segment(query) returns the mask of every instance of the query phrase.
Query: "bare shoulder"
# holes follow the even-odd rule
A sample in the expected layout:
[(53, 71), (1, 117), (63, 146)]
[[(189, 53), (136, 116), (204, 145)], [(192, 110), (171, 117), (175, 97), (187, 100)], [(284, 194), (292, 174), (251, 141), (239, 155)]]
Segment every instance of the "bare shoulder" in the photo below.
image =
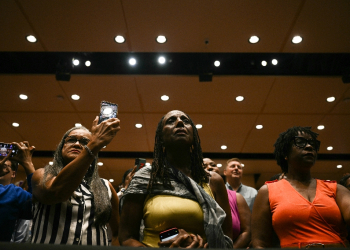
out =
[(262, 186), (258, 191), (258, 195), (262, 196), (263, 195), (267, 195), (268, 197), (268, 187), (266, 184)]
[(241, 200), (245, 198), (240, 194), (241, 193), (236, 192), (236, 195), (237, 201), (243, 201)]

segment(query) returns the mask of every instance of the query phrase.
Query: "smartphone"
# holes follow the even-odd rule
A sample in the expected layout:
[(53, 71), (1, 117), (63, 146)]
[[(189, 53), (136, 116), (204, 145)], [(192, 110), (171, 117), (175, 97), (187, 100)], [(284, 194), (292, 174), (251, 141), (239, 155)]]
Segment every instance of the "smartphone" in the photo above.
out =
[(116, 118), (118, 113), (118, 105), (116, 104), (105, 101), (102, 101), (101, 104), (100, 109), (99, 120), (98, 124), (99, 124), (105, 120), (107, 120), (111, 118)]
[(179, 234), (179, 232), (177, 228), (173, 228), (166, 230), (159, 233), (159, 237), (161, 242), (169, 240), (175, 237)]
[(0, 142), (0, 156), (4, 156), (4, 157), (8, 155), (11, 151), (12, 153), (11, 157), (12, 155), (13, 157), (16, 153), (17, 155), (18, 150), (17, 150), (15, 145), (7, 143), (4, 143)]
[(142, 158), (136, 158), (135, 161), (135, 165), (137, 165), (136, 171), (137, 171), (145, 166), (146, 162), (146, 159)]

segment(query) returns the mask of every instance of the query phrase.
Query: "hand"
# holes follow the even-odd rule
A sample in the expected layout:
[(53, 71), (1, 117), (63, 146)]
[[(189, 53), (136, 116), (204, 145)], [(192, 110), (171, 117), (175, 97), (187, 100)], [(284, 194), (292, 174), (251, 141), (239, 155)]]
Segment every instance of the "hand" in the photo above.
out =
[(23, 142), (16, 143), (18, 142), (12, 142), (11, 144), (15, 145), (17, 149), (17, 154), (12, 157), (13, 160), (17, 162), (22, 166), (23, 166), (25, 170), (27, 175), (33, 173), (35, 170), (34, 166), (32, 162), (32, 157), (33, 153), (35, 150), (35, 146), (30, 146), (28, 141), (23, 141)]
[(133, 169), (126, 177), (124, 183), (124, 188), (127, 189), (127, 188), (136, 172), (137, 166), (136, 164)]
[(27, 162), (32, 162), (32, 157), (33, 153), (35, 150), (35, 146), (30, 146), (28, 141), (23, 141), (23, 142), (16, 143), (18, 142), (12, 142), (11, 144), (15, 145), (18, 151), (17, 154), (13, 155), (12, 159), (22, 165), (26, 163)]
[(95, 119), (93, 122), (91, 130), (92, 138), (93, 139), (89, 142), (94, 144), (98, 149), (98, 151), (110, 143), (120, 129), (120, 120), (117, 118), (111, 118), (102, 122), (98, 125), (98, 117), (97, 115)]
[(208, 243), (204, 244), (204, 241), (201, 236), (192, 234), (188, 234), (185, 230), (181, 229), (179, 229), (179, 234), (174, 238), (167, 241), (160, 242), (157, 244), (161, 247), (178, 248), (206, 248)]
[(10, 158), (12, 153), (11, 151), (8, 155), (1, 160), (0, 161), (0, 177), (4, 176), (10, 172), (11, 168), (11, 164), (9, 165), (5, 165), (5, 162), (9, 160), (9, 156)]

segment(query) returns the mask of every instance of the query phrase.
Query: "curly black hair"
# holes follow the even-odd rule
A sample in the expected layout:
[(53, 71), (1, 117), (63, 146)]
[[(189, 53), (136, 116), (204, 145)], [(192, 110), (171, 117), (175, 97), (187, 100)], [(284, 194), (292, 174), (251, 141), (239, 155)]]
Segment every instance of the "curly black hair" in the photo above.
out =
[[(168, 188), (172, 188), (169, 177), (168, 170), (171, 167), (167, 165), (166, 156), (166, 151), (167, 150), (163, 151), (162, 135), (163, 125), (163, 121), (165, 116), (163, 116), (158, 124), (155, 137), (155, 141), (153, 159), (150, 180), (148, 186), (148, 191), (152, 193), (152, 188), (155, 183), (159, 180), (163, 183), (164, 187)], [(191, 171), (193, 180), (199, 184), (208, 183), (209, 179), (208, 177), (208, 173), (204, 170), (202, 150), (201, 148), (199, 135), (197, 130), (191, 119), (188, 115), (184, 113), (188, 118), (191, 125), (193, 129), (193, 141), (191, 153)]]
[(294, 137), (298, 135), (298, 132), (305, 132), (303, 133), (308, 134), (312, 137), (315, 141), (318, 135), (318, 134), (312, 131), (311, 132), (311, 127), (305, 127), (295, 126), (290, 128), (286, 131), (281, 133), (276, 141), (274, 145), (275, 148), (274, 153), (277, 163), (281, 168), (283, 173), (288, 173), (288, 163), (286, 159), (285, 158), (288, 154), (290, 151)]

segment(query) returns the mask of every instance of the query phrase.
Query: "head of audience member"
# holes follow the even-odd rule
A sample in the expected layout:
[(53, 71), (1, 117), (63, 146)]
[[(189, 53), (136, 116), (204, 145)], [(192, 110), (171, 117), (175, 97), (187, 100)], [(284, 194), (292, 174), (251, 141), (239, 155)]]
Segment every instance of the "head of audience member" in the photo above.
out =
[(345, 187), (349, 190), (350, 190), (350, 174), (348, 173), (346, 174), (340, 179), (339, 184)]
[[(4, 173), (8, 173), (0, 177), (0, 184), (5, 185), (3, 186), (11, 184), (12, 180), (15, 178), (16, 174), (17, 167), (18, 165), (15, 161), (7, 160), (4, 164), (1, 172)], [(3, 156), (2, 158), (4, 158)]]
[(191, 171), (193, 179), (198, 183), (208, 182), (208, 174), (203, 167), (203, 157), (198, 132), (193, 122), (189, 116), (183, 112), (178, 110), (174, 110), (169, 112), (164, 116), (161, 119), (158, 124), (156, 131), (154, 151), (154, 158), (152, 164), (151, 176), (150, 181), (149, 190), (152, 190), (152, 185), (156, 182), (158, 178), (162, 180), (165, 186), (170, 186), (169, 176), (167, 175), (168, 169), (172, 167), (168, 164), (167, 157), (175, 152), (181, 152), (185, 157), (189, 156), (191, 164)]
[(314, 165), (320, 145), (320, 143), (317, 139), (318, 134), (312, 131), (311, 132), (311, 127), (298, 127), (300, 126), (290, 128), (286, 131), (280, 134), (274, 145), (275, 148), (274, 153), (277, 163), (281, 168), (283, 173), (288, 173), (288, 168), (289, 164), (306, 164), (310, 167)]
[[(91, 138), (91, 132), (86, 128), (82, 126), (78, 127), (74, 127), (68, 130), (63, 136), (55, 151), (52, 165), (46, 165), (44, 175), (41, 183), (46, 183), (46, 181), (53, 177), (58, 175), (61, 170), (68, 164), (74, 160), (84, 149), (83, 146), (88, 144)], [(107, 190), (104, 185), (101, 181), (98, 173), (97, 156), (85, 175), (84, 179), (89, 186), (91, 191), (94, 196), (94, 202), (96, 221), (97, 224), (107, 224), (111, 214), (111, 204), (108, 198)]]
[(219, 169), (214, 161), (209, 158), (204, 158), (203, 161), (204, 165), (204, 169), (210, 172), (212, 171), (217, 173), (220, 174), (220, 173)]
[[(127, 188), (125, 181), (126, 181), (129, 174), (130, 173), (133, 171), (133, 168), (129, 168), (131, 169), (126, 170), (124, 174), (123, 175), (121, 184), (119, 186), (120, 190), (122, 188)], [(128, 182), (127, 184), (129, 184)]]
[(227, 161), (227, 163), (226, 167), (224, 171), (224, 175), (226, 176), (226, 180), (230, 183), (231, 181), (238, 182), (240, 183), (242, 178), (243, 173), (243, 169), (242, 162), (237, 158), (232, 158)]

